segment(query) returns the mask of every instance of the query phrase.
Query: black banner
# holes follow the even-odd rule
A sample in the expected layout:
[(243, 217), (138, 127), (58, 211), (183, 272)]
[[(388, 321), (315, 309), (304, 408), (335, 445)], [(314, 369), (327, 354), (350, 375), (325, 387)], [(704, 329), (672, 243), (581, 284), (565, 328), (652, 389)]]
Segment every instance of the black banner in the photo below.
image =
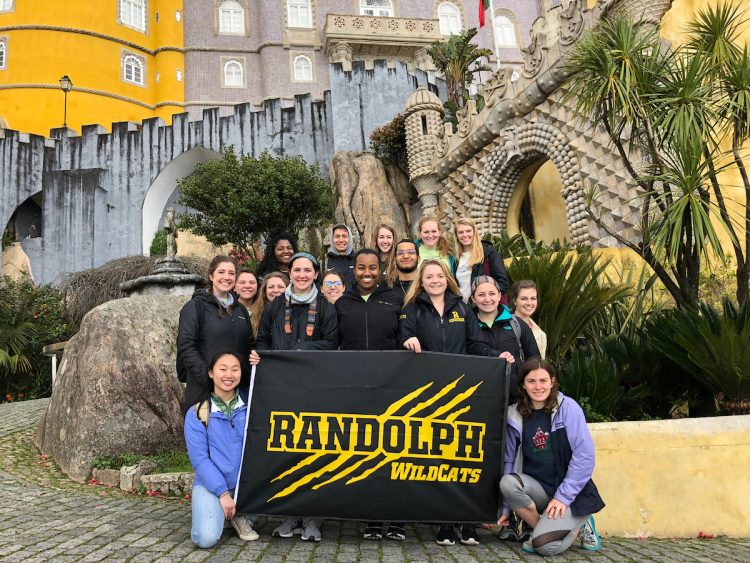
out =
[(507, 378), (503, 359), (435, 353), (389, 352), (297, 352), (264, 352), (256, 372), (242, 468), (237, 493), (238, 511), (247, 514), (350, 519), (372, 521), (476, 522), (496, 520), (498, 505), (498, 483), (502, 472), (503, 424), (507, 402)]

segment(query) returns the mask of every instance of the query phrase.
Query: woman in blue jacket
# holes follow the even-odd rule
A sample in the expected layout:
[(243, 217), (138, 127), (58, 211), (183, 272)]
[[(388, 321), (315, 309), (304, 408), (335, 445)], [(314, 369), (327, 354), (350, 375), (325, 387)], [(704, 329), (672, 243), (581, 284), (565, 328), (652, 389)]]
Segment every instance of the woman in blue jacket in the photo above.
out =
[(592, 515), (603, 508), (604, 504), (592, 479), (595, 459), (595, 450), (581, 407), (572, 399), (559, 392), (554, 369), (548, 361), (534, 357), (525, 363), (519, 381), (519, 402), (509, 407), (503, 476), (499, 485), (504, 500), (503, 513), (498, 525), (507, 525), (511, 509), (533, 529), (531, 538), (523, 544), (523, 551), (545, 556), (561, 554), (577, 539), (584, 550), (596, 551), (601, 548), (601, 542), (596, 532)]
[(243, 437), (247, 412), (247, 396), (246, 391), (241, 395), (238, 390), (242, 372), (240, 357), (233, 352), (218, 353), (211, 362), (208, 375), (213, 383), (213, 391), (208, 399), (199, 402), (189, 408), (185, 417), (184, 432), (189, 457), (195, 473), (192, 491), (192, 541), (201, 548), (210, 548), (219, 541), (226, 521), (230, 521), (241, 539), (248, 541), (257, 540), (259, 536), (253, 528), (252, 517), (237, 515), (233, 497), (238, 479), (242, 454)]

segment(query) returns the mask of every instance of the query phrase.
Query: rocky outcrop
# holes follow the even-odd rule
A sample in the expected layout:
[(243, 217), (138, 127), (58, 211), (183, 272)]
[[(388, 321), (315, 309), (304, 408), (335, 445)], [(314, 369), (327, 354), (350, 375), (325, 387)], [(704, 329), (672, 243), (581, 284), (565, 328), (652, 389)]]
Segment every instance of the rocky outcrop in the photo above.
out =
[(0, 272), (3, 275), (8, 276), (15, 280), (20, 280), (26, 277), (32, 278), (31, 264), (28, 256), (24, 251), (20, 243), (14, 243), (3, 249), (2, 254), (2, 268)]
[(333, 158), (329, 167), (329, 174), (336, 204), (335, 213), (337, 222), (344, 222), (352, 228), (355, 240), (355, 247), (368, 246), (372, 243), (375, 227), (380, 221), (394, 226), (399, 236), (407, 236), (411, 229), (411, 206), (418, 201), (416, 191), (409, 182), (406, 174), (393, 164), (382, 162), (371, 153), (353, 152), (339, 152)]
[(92, 460), (100, 456), (111, 456), (129, 453), (148, 455), (184, 446), (182, 409), (183, 389), (177, 378), (175, 368), (176, 340), (179, 311), (188, 298), (184, 296), (143, 296), (110, 301), (93, 309), (84, 317), (80, 330), (68, 343), (60, 367), (50, 403), (38, 427), (35, 441), (41, 451), (53, 457), (65, 473), (74, 480), (83, 481), (89, 476)]

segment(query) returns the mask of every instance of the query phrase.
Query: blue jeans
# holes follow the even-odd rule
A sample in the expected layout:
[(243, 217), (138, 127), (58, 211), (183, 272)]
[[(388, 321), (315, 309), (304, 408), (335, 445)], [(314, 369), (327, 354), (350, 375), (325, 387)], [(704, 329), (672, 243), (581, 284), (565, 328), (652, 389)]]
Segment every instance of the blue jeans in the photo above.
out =
[(209, 491), (204, 486), (194, 484), (192, 490), (192, 520), (191, 539), (199, 548), (210, 548), (216, 544), (221, 537), (223, 531), (225, 519), (223, 510), (219, 501), (218, 497)]

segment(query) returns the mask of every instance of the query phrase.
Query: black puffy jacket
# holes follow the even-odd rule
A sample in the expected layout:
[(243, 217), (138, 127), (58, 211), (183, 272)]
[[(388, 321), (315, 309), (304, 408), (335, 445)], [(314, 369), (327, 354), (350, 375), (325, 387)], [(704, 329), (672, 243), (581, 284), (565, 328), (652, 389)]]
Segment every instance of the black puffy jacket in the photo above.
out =
[(486, 356), (489, 355), (489, 347), (480, 339), (478, 319), (469, 306), (465, 304), (459, 296), (446, 292), (444, 311), (441, 318), (426, 292), (419, 294), (414, 302), (403, 308), (399, 324), (399, 346), (403, 347), (404, 342), (411, 337), (418, 337), (422, 350), (427, 351)]
[(340, 349), (345, 350), (394, 350), (399, 349), (398, 335), (399, 319), (402, 307), (402, 298), (392, 289), (383, 285), (378, 285), (370, 295), (366, 302), (355, 287), (350, 288), (336, 301), (335, 306), (338, 316), (340, 340)]
[(235, 302), (228, 310), (224, 310), (214, 296), (206, 289), (199, 289), (194, 292), (192, 299), (185, 304), (180, 312), (177, 343), (177, 370), (186, 372), (185, 410), (198, 402), (208, 398), (213, 388), (208, 373), (209, 364), (217, 353), (227, 351), (238, 354), (242, 362), (242, 386), (248, 384), (249, 366), (248, 359), (251, 343), (251, 330), (248, 311), (241, 303)]
[(332, 252), (327, 252), (325, 264), (322, 270), (320, 280), (330, 271), (335, 270), (343, 276), (347, 288), (355, 286), (354, 267), (354, 253), (343, 255)]
[[(484, 275), (488, 275), (496, 280), (503, 295), (507, 294), (509, 285), (505, 266), (502, 258), (495, 248), (488, 242), (482, 241), (484, 256), (484, 260), (472, 267), (471, 276), (471, 284), (479, 276)], [(455, 277), (458, 266), (458, 259), (453, 264), (453, 274)]]
[(286, 298), (283, 294), (276, 298), (266, 306), (258, 330), (256, 350), (334, 350), (338, 348), (339, 333), (336, 311), (320, 292), (317, 297), (316, 317), (312, 335), (308, 337), (306, 333), (308, 320), (309, 304), (292, 304), (290, 317), (291, 331), (288, 335), (284, 329), (285, 320)]

